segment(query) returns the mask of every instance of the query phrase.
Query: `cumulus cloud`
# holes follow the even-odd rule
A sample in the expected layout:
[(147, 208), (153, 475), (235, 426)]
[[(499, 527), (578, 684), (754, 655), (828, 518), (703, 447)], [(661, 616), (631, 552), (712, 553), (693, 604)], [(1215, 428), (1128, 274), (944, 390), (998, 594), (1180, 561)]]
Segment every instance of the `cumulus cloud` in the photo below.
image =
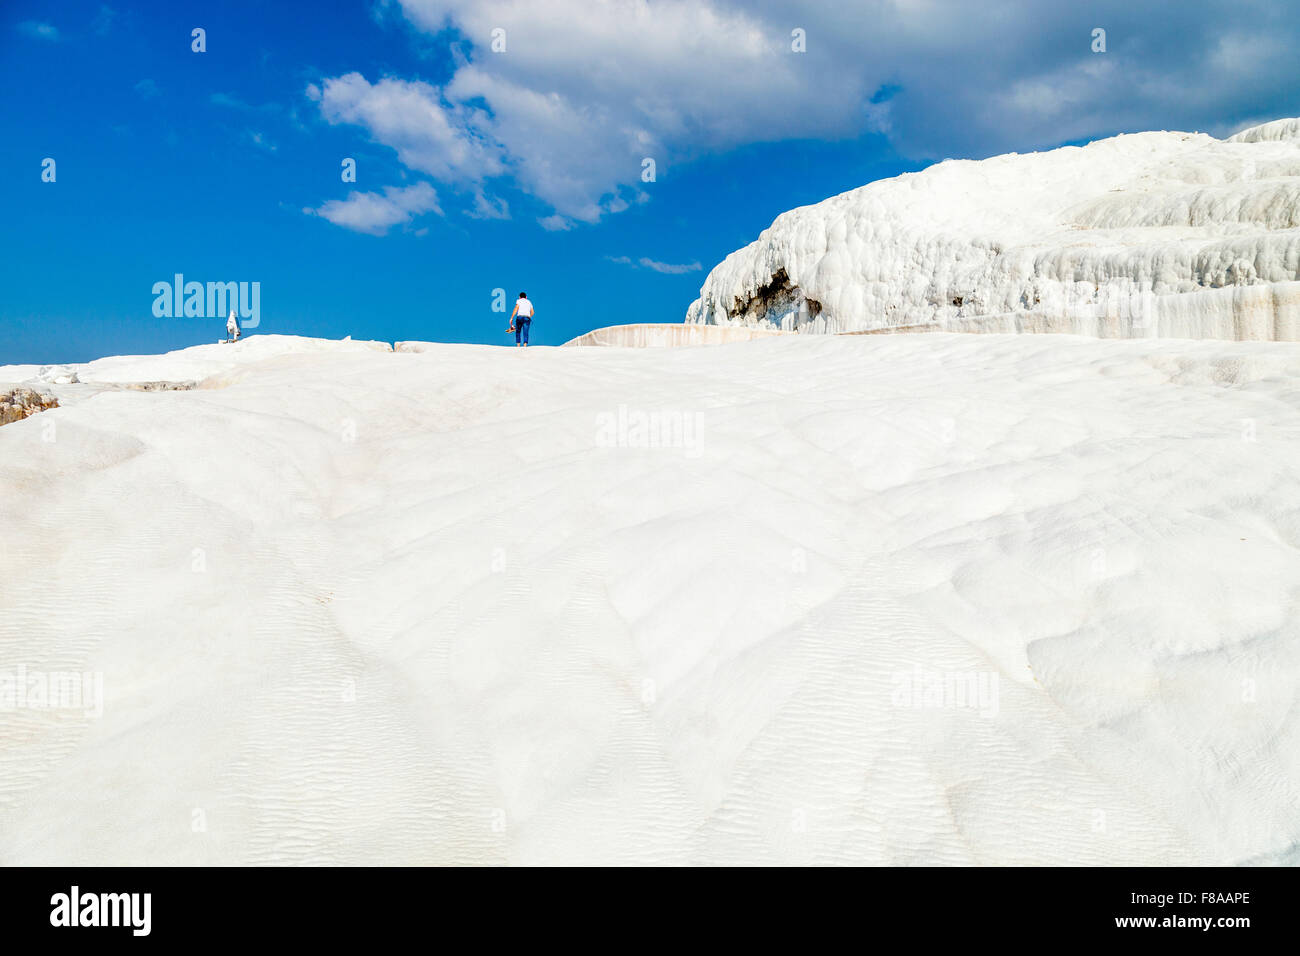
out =
[(383, 235), (393, 226), (407, 223), (417, 216), (432, 212), (442, 214), (435, 190), (427, 183), (422, 182), (406, 187), (385, 187), (383, 193), (354, 191), (345, 200), (331, 200), (316, 208), (303, 209), (305, 213), (317, 215), (336, 225), (356, 231), (373, 235)]
[[(1236, 1), (1208, 0), (1194, 18), (1175, 0), (1096, 0), (1085, 18), (1050, 16), (1039, 0), (1006, 0), (991, 11), (965, 0), (885, 0), (868, 8), (809, 0), (549, 0), (544, 5), (505, 0), (395, 0), (409, 22), (432, 37), (451, 37), (456, 68), (441, 87), (417, 79), (343, 74), (308, 89), (328, 123), (357, 125), (415, 170), (481, 196), (497, 179), (545, 202), (551, 213), (538, 219), (545, 228), (561, 229), (616, 213), (655, 187), (641, 182), (644, 158), (654, 159), (661, 180), (679, 162), (753, 143), (884, 134), (908, 158), (929, 159), (1031, 149), (1128, 130), (1152, 128), (1224, 129), (1242, 125), (1275, 104), (1281, 116), (1300, 112), (1291, 87), (1288, 53), (1300, 38), (1300, 10), (1279, 4), (1252, 6), (1247, 30)], [(1107, 30), (1106, 53), (1092, 52), (1095, 27)]]
[(322, 116), (331, 124), (354, 124), (365, 128), (373, 139), (396, 150), (400, 162), (411, 168), (452, 183), (473, 183), (503, 173), (504, 148), (487, 137), (491, 127), (482, 110), (447, 100), (438, 88), (424, 82), (385, 78), (372, 84), (356, 71), (308, 88), (308, 95), (319, 102)]
[[(659, 176), (677, 159), (762, 138), (760, 116), (778, 115), (785, 127), (779, 134), (825, 135), (843, 131), (843, 114), (859, 96), (852, 78), (828, 84), (814, 101), (796, 56), (780, 56), (787, 37), (762, 28), (744, 12), (673, 0), (651, 6), (634, 2), (520, 4), (489, 1), (482, 3), (403, 3), (403, 9), (415, 25), (435, 34), (451, 23), (469, 42), (468, 56), (444, 87), (393, 77), (369, 79), (356, 72), (333, 78), (309, 89), (327, 122), (359, 125), (376, 141), (396, 149), (400, 161), (441, 181), (476, 184), (501, 175), (554, 210), (540, 220), (545, 228), (561, 229), (623, 210), (640, 195), (644, 159), (654, 159)], [(492, 53), (492, 30), (504, 28), (505, 53)]]

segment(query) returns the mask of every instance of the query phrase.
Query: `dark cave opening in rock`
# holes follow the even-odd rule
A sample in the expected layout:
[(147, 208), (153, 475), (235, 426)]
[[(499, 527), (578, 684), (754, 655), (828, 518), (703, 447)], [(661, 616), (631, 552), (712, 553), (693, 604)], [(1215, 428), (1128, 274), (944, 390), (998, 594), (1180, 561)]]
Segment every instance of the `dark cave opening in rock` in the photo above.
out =
[(740, 318), (749, 322), (763, 322), (778, 325), (791, 313), (798, 313), (799, 318), (793, 323), (796, 327), (809, 318), (814, 318), (822, 312), (822, 304), (816, 300), (806, 297), (801, 289), (791, 282), (785, 267), (781, 267), (771, 275), (770, 280), (758, 288), (748, 300), (734, 299), (729, 318)]

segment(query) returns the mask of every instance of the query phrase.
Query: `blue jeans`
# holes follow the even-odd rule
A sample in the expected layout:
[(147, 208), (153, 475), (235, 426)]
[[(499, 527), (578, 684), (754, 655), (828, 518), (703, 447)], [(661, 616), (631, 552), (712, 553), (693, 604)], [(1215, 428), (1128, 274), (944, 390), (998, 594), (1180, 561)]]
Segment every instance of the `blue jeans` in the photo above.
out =
[(522, 341), (523, 345), (528, 345), (529, 328), (531, 324), (531, 318), (516, 318), (515, 327), (517, 345)]

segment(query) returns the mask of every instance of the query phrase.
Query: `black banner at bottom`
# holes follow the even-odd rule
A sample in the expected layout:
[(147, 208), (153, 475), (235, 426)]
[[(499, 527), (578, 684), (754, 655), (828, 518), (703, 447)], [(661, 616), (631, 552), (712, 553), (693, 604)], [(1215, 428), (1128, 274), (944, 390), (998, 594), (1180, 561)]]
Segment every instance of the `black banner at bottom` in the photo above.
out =
[(607, 873), (592, 887), (582, 870), (547, 876), (539, 885), (536, 874), (432, 869), (288, 869), (39, 868), (0, 870), (5, 942), (49, 944), (74, 935), (78, 944), (167, 942), (326, 944), (336, 946), (420, 934), (456, 930), (493, 943), (521, 933), (539, 944), (562, 926), (567, 937), (590, 925), (607, 941), (679, 942), (701, 928), (700, 944), (713, 939), (735, 941), (772, 934), (822, 934), (850, 930), (856, 939), (912, 938), (918, 944), (990, 942), (987, 934), (1004, 932), (1042, 943), (1132, 939), (1164, 946), (1203, 940), (1219, 945), (1293, 938), (1294, 871), (1283, 869), (876, 869), (800, 872), (748, 869), (709, 874), (705, 883), (693, 872)]

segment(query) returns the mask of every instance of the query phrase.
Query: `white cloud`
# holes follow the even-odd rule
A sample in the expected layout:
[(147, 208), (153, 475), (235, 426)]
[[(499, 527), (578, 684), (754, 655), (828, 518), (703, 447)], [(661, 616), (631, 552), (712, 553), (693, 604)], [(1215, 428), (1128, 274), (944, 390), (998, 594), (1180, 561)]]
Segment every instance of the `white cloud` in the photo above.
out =
[(258, 147), (273, 153), (277, 151), (278, 147), (267, 139), (261, 132), (250, 129), (246, 131), (251, 141)]
[[(403, 163), (447, 183), (479, 183), (502, 175), (555, 210), (543, 220), (547, 228), (565, 228), (623, 210), (641, 188), (642, 159), (653, 158), (661, 177), (677, 159), (762, 138), (774, 115), (783, 117), (781, 134), (838, 135), (847, 131), (846, 116), (861, 94), (851, 76), (830, 84), (804, 74), (809, 61), (787, 51), (788, 33), (773, 32), (740, 10), (715, 10), (683, 0), (667, 0), (652, 7), (634, 2), (518, 4), (505, 0), (470, 3), (403, 3), (403, 8), (414, 24), (435, 33), (450, 21), (473, 45), (446, 87), (391, 77), (371, 81), (356, 72), (333, 78), (310, 90), (327, 122), (358, 124), (376, 141), (394, 148)], [(491, 31), (500, 24), (506, 31), (506, 53), (491, 53)], [(823, 85), (816, 98), (809, 96), (814, 82)]]
[(353, 191), (345, 200), (331, 200), (316, 209), (304, 209), (305, 213), (317, 215), (336, 225), (356, 231), (373, 235), (383, 235), (393, 226), (410, 222), (414, 217), (430, 212), (442, 214), (435, 190), (427, 183), (422, 182), (406, 187), (385, 187), (383, 193)]
[(1224, 32), (1211, 54), (1211, 62), (1216, 69), (1236, 74), (1251, 74), (1257, 70), (1261, 61), (1289, 56), (1289, 52), (1285, 38), (1268, 33), (1252, 30), (1237, 32)]
[(402, 164), (448, 182), (473, 183), (504, 172), (502, 147), (485, 138), (486, 124), (481, 110), (443, 100), (441, 90), (424, 82), (386, 78), (372, 84), (356, 72), (325, 80), (321, 87), (309, 87), (308, 94), (319, 101), (321, 114), (328, 122), (361, 125), (375, 140), (395, 149)]
[(702, 267), (700, 262), (696, 261), (688, 264), (670, 264), (652, 260), (646, 257), (638, 259), (640, 266), (665, 274), (684, 274), (692, 272), (701, 271)]
[[(1134, 128), (1213, 128), (1265, 113), (1267, 102), (1296, 113), (1285, 55), (1300, 39), (1300, 9), (1254, 7), (1249, 32), (1220, 26), (1240, 21), (1232, 0), (1205, 0), (1205, 11), (1193, 18), (1177, 0), (1095, 0), (1087, 21), (1046, 15), (1039, 0), (1004, 0), (994, 12), (965, 0), (883, 0), (868, 7), (815, 0), (584, 0), (387, 0), (385, 11), (399, 7), (411, 24), (428, 35), (449, 36), (455, 68), (445, 85), (349, 73), (308, 88), (328, 123), (358, 125), (412, 169), (473, 193), (476, 202), (499, 181), (517, 187), (551, 207), (539, 221), (553, 230), (596, 221), (652, 194), (657, 184), (641, 182), (642, 159), (654, 158), (661, 182), (678, 163), (747, 144), (807, 138), (825, 140), (880, 132), (908, 157), (981, 156), (1013, 149), (1022, 151)], [(1091, 52), (1093, 25), (1107, 29), (1108, 52)], [(791, 30), (803, 29), (807, 53), (791, 51)], [(492, 51), (493, 30), (504, 30), (505, 51)]]
[(475, 219), (509, 220), (511, 218), (508, 205), (504, 199), (488, 197), (482, 190), (476, 190), (475, 195), (475, 200), (473, 208), (465, 211), (465, 215)]
[(52, 25), (44, 22), (32, 21), (23, 21), (16, 26), (19, 31), (29, 36), (52, 41), (57, 41), (60, 37), (58, 29)]
[(257, 106), (246, 102), (235, 96), (221, 92), (214, 92), (209, 97), (209, 102), (213, 105), (220, 106), (247, 112), (278, 112), (281, 108), (280, 104), (268, 103)]
[(648, 269), (664, 274), (676, 275), (685, 274), (702, 270), (701, 263), (697, 261), (685, 264), (673, 264), (657, 261), (643, 256), (636, 260), (626, 255), (619, 256), (605, 256), (607, 260), (613, 263)]

